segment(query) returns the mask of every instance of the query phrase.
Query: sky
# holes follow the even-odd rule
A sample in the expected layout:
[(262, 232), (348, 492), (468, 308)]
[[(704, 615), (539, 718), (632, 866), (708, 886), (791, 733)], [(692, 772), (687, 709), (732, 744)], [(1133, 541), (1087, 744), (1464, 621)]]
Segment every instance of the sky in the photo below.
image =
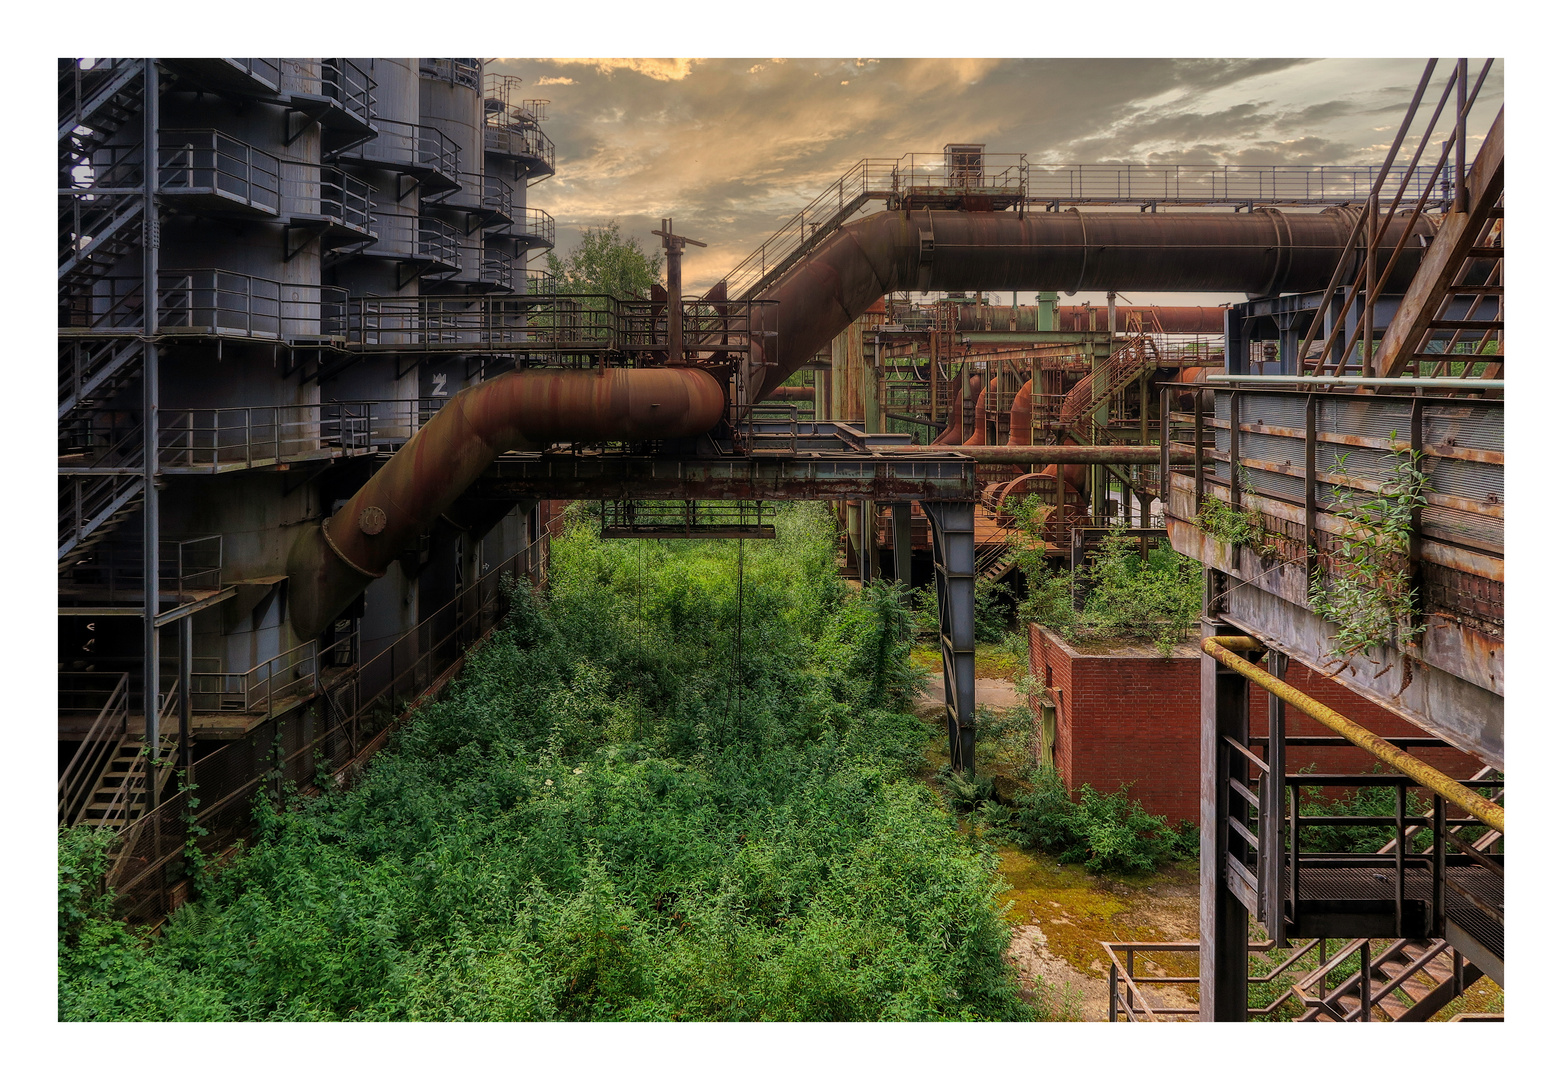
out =
[[(523, 96), (549, 100), (544, 129), (556, 144), (557, 175), (533, 186), (528, 202), (555, 215), (561, 255), (576, 242), (581, 229), (614, 220), (649, 249), (663, 217), (672, 217), (677, 232), (707, 242), (707, 249), (688, 248), (684, 260), (685, 291), (701, 291), (734, 267), (789, 217), (863, 158), (939, 152), (946, 142), (985, 143), (989, 154), (1025, 154), (1032, 163), (1301, 164), (1382, 164), (1423, 67), (1425, 60), (1315, 59), (508, 59), (491, 60), (488, 69), (524, 78)], [(1495, 62), (1472, 115), (1471, 132), (1484, 133), (1503, 98), (1503, 62)], [(1174, 302), (1191, 303), (1241, 299), (1222, 294), (1181, 294)], [(1148, 293), (1134, 302), (1170, 302)]]

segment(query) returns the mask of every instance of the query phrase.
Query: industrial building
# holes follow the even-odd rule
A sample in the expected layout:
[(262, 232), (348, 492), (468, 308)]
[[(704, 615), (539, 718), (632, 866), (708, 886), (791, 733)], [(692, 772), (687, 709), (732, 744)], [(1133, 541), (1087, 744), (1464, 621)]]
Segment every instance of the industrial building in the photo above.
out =
[[(638, 300), (560, 294), (525, 261), (554, 242), (552, 218), (528, 204), (528, 187), (554, 173), (544, 107), (475, 59), (226, 59), (60, 62), (60, 818), (121, 828), (111, 879), (130, 915), (178, 903), (186, 818), (173, 777), (199, 785), (201, 846), (215, 851), (244, 832), (248, 800), (261, 784), (348, 779), (405, 712), (440, 687), (502, 615), (504, 579), (546, 580), (547, 500), (595, 500), (611, 535), (762, 536), (764, 502), (819, 498), (840, 504), (852, 573), (936, 582), (950, 764), (974, 768), (974, 582), (1011, 572), (1009, 498), (1033, 493), (1051, 506), (1045, 554), (1079, 566), (1112, 523), (1170, 543), (1207, 567), (1200, 686), (1201, 927), (1197, 1016), (1246, 1019), (1250, 920), (1321, 973), (1360, 955), (1357, 980), (1305, 999), (1310, 1019), (1422, 1019), (1481, 972), (1502, 982), (1502, 114), (1468, 161), (1465, 120), (1489, 69), (1428, 67), (1383, 167), (1225, 168), (1047, 166), (971, 143), (855, 165), (701, 297), (684, 295), (679, 261), (687, 239), (663, 222), (668, 287)], [(1394, 788), (1396, 842), (1372, 857), (1304, 850), (1297, 764), (1324, 750), (1361, 757), (1333, 782)], [(1238, 291), (1251, 299), (1228, 310), (1061, 306), (1059, 292)], [(1291, 661), (1407, 725), (1384, 738), (1296, 689)], [(1131, 949), (1112, 970), (1112, 1018), (1166, 1017)], [(1373, 559), (1403, 572), (1374, 593), (1393, 613), (1366, 626), (1333, 593)], [(1454, 778), (1407, 752), (1458, 751), (1481, 766)], [(1211, 532), (1212, 504), (1253, 524), (1239, 540)], [(1036, 306), (985, 304), (982, 293), (1038, 290)], [(1383, 504), (1404, 508), (1404, 524), (1385, 540)], [(1422, 972), (1438, 989), (1403, 1005)], [(1433, 147), (1438, 122), (1458, 133)]]

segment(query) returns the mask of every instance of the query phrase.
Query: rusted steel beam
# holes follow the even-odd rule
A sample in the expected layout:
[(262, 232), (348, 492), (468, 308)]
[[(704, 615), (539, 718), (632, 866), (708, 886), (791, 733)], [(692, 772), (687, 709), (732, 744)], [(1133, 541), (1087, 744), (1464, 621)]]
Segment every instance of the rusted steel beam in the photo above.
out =
[(1374, 733), (1232, 652), (1231, 648), (1253, 650), (1262, 645), (1255, 638), (1244, 636), (1213, 636), (1202, 639), (1200, 648), (1218, 662), (1250, 680), (1402, 773), (1463, 809), (1487, 826), (1505, 832), (1505, 815), (1502, 807), (1388, 742)]
[(462, 494), (499, 454), (517, 448), (541, 449), (556, 441), (632, 441), (695, 437), (713, 428), (722, 417), (726, 395), (715, 379), (699, 369), (650, 369), (582, 371), (548, 370), (515, 371), (458, 393), (322, 526), (306, 528), (295, 543), (288, 560), (291, 623), (302, 639), (313, 638)]
[(870, 454), (675, 460), (625, 455), (510, 455), (496, 461), (473, 490), (487, 497), (532, 498), (754, 500), (781, 501), (793, 500), (974, 501), (977, 489), (974, 461), (951, 454), (927, 454), (889, 459)]
[[(1145, 446), (1013, 445), (996, 446), (962, 445), (956, 449), (960, 455), (982, 464), (1159, 464), (1162, 459), (1162, 448), (1156, 445)], [(1175, 443), (1168, 450), (1172, 465), (1187, 465), (1193, 462), (1192, 449)], [(881, 453), (913, 453), (927, 448), (916, 446), (886, 446), (878, 448)]]

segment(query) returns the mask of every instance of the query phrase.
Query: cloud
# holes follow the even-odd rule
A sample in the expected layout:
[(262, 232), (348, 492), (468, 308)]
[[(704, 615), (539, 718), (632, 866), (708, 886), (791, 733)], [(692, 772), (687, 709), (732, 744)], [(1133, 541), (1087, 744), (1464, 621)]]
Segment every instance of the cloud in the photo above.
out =
[[(672, 216), (679, 230), (711, 245), (687, 253), (684, 278), (691, 291), (709, 286), (863, 158), (896, 159), (911, 151), (939, 156), (945, 142), (986, 143), (988, 154), (1025, 154), (1034, 163), (1148, 162), (1178, 164), (1377, 164), (1384, 151), (1368, 148), (1385, 137), (1372, 129), (1401, 113), (1417, 75), (1421, 61), (1178, 60), (1150, 58), (1091, 60), (748, 58), (689, 60), (505, 60), (489, 67), (537, 83), (558, 78), (546, 130), (557, 146), (557, 175), (527, 190), (528, 202), (555, 215), (560, 252), (568, 251), (583, 228), (617, 218), (625, 234), (653, 246), (660, 218)], [(1480, 97), (1500, 104), (1500, 66)]]
[(621, 70), (628, 70), (661, 82), (680, 81), (688, 77), (700, 60), (687, 58), (667, 59), (625, 58), (564, 58), (551, 61), (555, 63), (589, 65), (600, 73), (609, 74)]
[(539, 86), (560, 85), (575, 85), (575, 80), (568, 77), (550, 77), (547, 76), (537, 79), (535, 85)]

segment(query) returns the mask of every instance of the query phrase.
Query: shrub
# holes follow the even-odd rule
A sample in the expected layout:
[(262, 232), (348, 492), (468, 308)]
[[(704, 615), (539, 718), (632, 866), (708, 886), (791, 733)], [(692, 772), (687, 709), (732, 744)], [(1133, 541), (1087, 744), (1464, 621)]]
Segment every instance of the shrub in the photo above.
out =
[(1011, 828), (1021, 844), (1051, 853), (1062, 862), (1082, 862), (1088, 871), (1148, 872), (1186, 852), (1186, 842), (1158, 815), (1149, 815), (1137, 800), (1130, 800), (1125, 787), (1112, 794), (1097, 793), (1089, 784), (1082, 785), (1074, 799), (1055, 771), (1044, 767), (1032, 774), (1032, 790), (1020, 796)]

